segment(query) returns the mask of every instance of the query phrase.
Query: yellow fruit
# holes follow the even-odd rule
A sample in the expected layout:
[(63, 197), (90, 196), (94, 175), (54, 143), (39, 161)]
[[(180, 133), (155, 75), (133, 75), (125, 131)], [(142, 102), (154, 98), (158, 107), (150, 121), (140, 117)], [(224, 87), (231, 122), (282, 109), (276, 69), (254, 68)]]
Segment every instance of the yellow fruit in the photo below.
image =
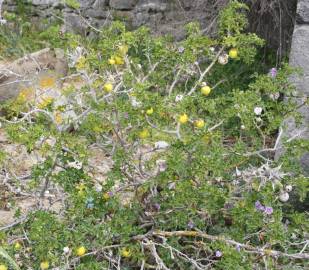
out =
[(200, 120), (196, 120), (195, 123), (194, 123), (197, 128), (203, 128), (205, 125), (205, 123), (203, 119), (198, 119)]
[(107, 192), (103, 194), (103, 199), (107, 200), (110, 199), (110, 194)]
[(146, 110), (146, 114), (149, 115), (153, 114), (154, 111), (153, 108), (149, 108), (151, 109)]
[(85, 255), (86, 251), (86, 248), (84, 246), (80, 246), (76, 251), (76, 253), (78, 256), (82, 256)]
[(126, 55), (128, 51), (128, 49), (129, 49), (127, 45), (122, 45), (120, 46), (119, 47), (119, 51), (122, 55)]
[(201, 89), (201, 93), (206, 96), (208, 96), (209, 95), (211, 91), (211, 87), (207, 86), (203, 86)]
[(129, 258), (131, 255), (131, 251), (127, 249), (122, 249), (121, 254), (122, 257)]
[(106, 85), (105, 83), (103, 87), (106, 92), (111, 92), (113, 89), (113, 85), (110, 83), (106, 83)]
[(142, 130), (139, 134), (139, 138), (141, 139), (145, 139), (149, 137), (150, 135), (149, 131), (146, 129)]
[(238, 50), (235, 48), (233, 48), (229, 50), (229, 57), (233, 59), (237, 58), (238, 54)]
[(42, 261), (40, 265), (40, 267), (42, 270), (50, 268), (49, 267), (49, 262), (47, 261)]
[(115, 65), (116, 63), (116, 62), (114, 58), (110, 58), (108, 61), (109, 64), (111, 65)]
[(15, 250), (20, 250), (22, 246), (21, 245), (19, 242), (16, 242), (14, 246)]
[(124, 63), (124, 61), (122, 57), (116, 56), (115, 59), (115, 64), (118, 65), (123, 65)]
[(187, 123), (189, 119), (187, 114), (184, 114), (180, 115), (179, 119), (179, 123), (183, 124)]
[(0, 270), (8, 270), (7, 266), (2, 264), (0, 266)]

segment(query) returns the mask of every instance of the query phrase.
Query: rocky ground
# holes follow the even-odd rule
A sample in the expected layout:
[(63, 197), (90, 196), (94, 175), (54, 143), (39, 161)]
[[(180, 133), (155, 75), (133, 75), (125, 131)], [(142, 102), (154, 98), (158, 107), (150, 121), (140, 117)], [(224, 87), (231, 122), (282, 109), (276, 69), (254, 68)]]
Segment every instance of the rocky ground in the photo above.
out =
[[(25, 146), (11, 142), (5, 134), (4, 130), (0, 128), (0, 148), (6, 153), (7, 157), (0, 171), (0, 227), (9, 225), (23, 218), (31, 211), (37, 209), (44, 209), (53, 211), (60, 215), (64, 209), (64, 205), (65, 195), (59, 186), (51, 185), (46, 189), (44, 196), (40, 195), (43, 188), (43, 184), (37, 188), (33, 189), (29, 189), (29, 184), (31, 184), (31, 168), (43, 160), (40, 154), (36, 151), (28, 153)], [(106, 176), (112, 165), (111, 161), (102, 150), (95, 147), (88, 150), (91, 152), (88, 167), (88, 174), (95, 180), (97, 185), (99, 185), (105, 182)], [(20, 212), (18, 216), (15, 215)]]

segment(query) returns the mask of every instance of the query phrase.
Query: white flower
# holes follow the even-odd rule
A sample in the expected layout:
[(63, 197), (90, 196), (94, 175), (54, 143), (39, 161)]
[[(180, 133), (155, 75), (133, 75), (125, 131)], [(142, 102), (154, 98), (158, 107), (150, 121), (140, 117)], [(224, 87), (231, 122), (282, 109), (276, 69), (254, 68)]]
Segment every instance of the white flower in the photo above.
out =
[(131, 100), (131, 104), (134, 108), (138, 108), (141, 107), (142, 103), (138, 101), (137, 100), (135, 97), (132, 97)]
[(245, 125), (241, 125), (241, 129), (244, 130), (246, 128)]
[(184, 96), (182, 95), (177, 95), (175, 99), (175, 102), (178, 102), (182, 100)]
[(291, 192), (293, 188), (292, 189), (292, 185), (287, 185), (285, 188), (285, 189), (287, 192)]
[(255, 107), (254, 109), (254, 113), (257, 115), (261, 115), (263, 109), (261, 108), (263, 107)]
[(8, 21), (4, 19), (0, 19), (0, 25), (5, 25), (7, 22)]
[(165, 141), (159, 141), (155, 143), (155, 148), (160, 149), (165, 149), (169, 147), (169, 144)]
[(98, 184), (94, 186), (96, 187), (95, 188), (97, 192), (101, 192), (103, 189), (102, 185)]
[(280, 95), (280, 93), (278, 92), (274, 93), (273, 93), (268, 96), (274, 101), (279, 99)]
[(63, 248), (63, 252), (64, 254), (68, 254), (70, 252), (70, 248), (66, 246), (66, 247)]
[(225, 53), (225, 54), (220, 55), (218, 58), (218, 63), (222, 65), (224, 65), (228, 63), (228, 58), (229, 58), (228, 54)]
[(214, 52), (215, 50), (215, 48), (213, 47), (211, 47), (209, 48), (211, 52)]
[(282, 192), (279, 196), (279, 200), (282, 202), (287, 202), (289, 199), (289, 194), (286, 192)]

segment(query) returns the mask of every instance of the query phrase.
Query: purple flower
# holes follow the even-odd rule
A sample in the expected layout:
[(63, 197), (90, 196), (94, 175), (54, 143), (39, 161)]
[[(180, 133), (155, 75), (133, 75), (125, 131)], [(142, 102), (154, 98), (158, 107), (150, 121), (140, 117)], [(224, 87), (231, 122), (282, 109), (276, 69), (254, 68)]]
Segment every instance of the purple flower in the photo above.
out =
[(193, 229), (195, 226), (195, 225), (192, 220), (190, 220), (187, 225), (189, 229)]
[(154, 206), (154, 208), (158, 211), (159, 211), (161, 207), (159, 203), (155, 203)]
[(185, 50), (186, 49), (182, 46), (178, 48), (178, 52), (181, 53), (183, 53)]
[(273, 212), (273, 208), (271, 207), (265, 207), (264, 213), (268, 215), (271, 215)]
[(128, 120), (129, 116), (128, 112), (125, 112), (124, 115), (123, 115), (126, 120), (127, 118)]
[(269, 75), (273, 78), (275, 78), (277, 75), (277, 69), (276, 68), (272, 68), (271, 70), (270, 68)]
[(238, 244), (236, 247), (236, 251), (240, 252), (241, 248)]
[(222, 257), (222, 252), (218, 250), (215, 252), (215, 256), (218, 258)]
[(265, 207), (259, 202), (261, 201), (256, 201), (255, 204), (255, 208), (260, 211), (265, 211)]

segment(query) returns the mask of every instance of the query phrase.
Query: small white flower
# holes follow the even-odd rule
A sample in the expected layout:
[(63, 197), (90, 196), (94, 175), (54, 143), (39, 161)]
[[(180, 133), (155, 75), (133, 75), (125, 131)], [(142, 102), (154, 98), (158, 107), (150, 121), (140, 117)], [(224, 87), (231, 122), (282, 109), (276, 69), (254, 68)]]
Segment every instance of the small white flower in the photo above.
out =
[(138, 108), (141, 107), (142, 103), (138, 101), (137, 100), (135, 97), (132, 97), (131, 100), (131, 104), (134, 108)]
[(282, 202), (287, 202), (289, 199), (289, 194), (286, 192), (282, 192), (279, 196), (279, 200)]
[(8, 21), (4, 19), (0, 19), (0, 25), (5, 25), (7, 22)]
[(202, 82), (201, 85), (202, 87), (207, 86), (207, 83), (206, 82)]
[(272, 99), (274, 101), (279, 99), (280, 95), (280, 93), (278, 92), (274, 93), (273, 93), (269, 95), (270, 99)]
[(214, 52), (215, 50), (215, 48), (213, 47), (211, 47), (209, 48), (211, 52)]
[(218, 57), (218, 63), (222, 65), (224, 65), (228, 63), (228, 59), (229, 57), (226, 53), (221, 55)]
[(160, 149), (165, 149), (169, 147), (169, 144), (165, 141), (157, 141), (159, 142), (155, 142), (155, 148)]
[(261, 115), (263, 109), (261, 108), (263, 107), (255, 107), (254, 109), (254, 113), (257, 115)]
[(101, 192), (103, 189), (102, 185), (98, 184), (94, 186), (96, 187), (95, 188), (97, 192)]
[(182, 95), (177, 95), (175, 99), (175, 102), (178, 102), (182, 100), (184, 96)]
[(66, 247), (63, 248), (63, 252), (64, 254), (68, 254), (70, 252), (70, 248), (66, 246)]
[(287, 185), (285, 188), (285, 189), (287, 192), (291, 192), (293, 188), (292, 189), (292, 185)]
[(245, 130), (246, 126), (245, 128), (245, 125), (241, 125), (241, 129), (244, 130)]

